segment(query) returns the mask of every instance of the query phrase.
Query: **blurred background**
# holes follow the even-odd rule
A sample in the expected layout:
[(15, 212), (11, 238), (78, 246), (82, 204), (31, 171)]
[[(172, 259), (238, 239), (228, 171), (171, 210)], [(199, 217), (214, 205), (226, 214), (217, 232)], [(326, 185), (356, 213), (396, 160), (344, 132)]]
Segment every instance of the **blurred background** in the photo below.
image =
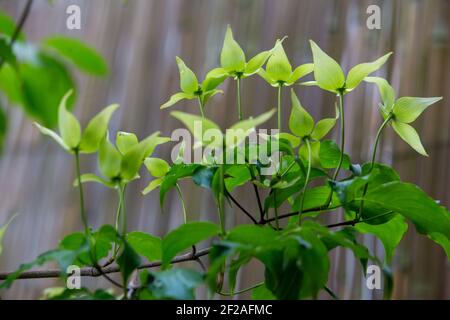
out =
[[(133, 0), (125, 1), (35, 0), (23, 30), (30, 42), (39, 43), (43, 38), (58, 34), (79, 38), (99, 51), (108, 60), (109, 72), (105, 77), (95, 77), (73, 70), (78, 94), (74, 112), (84, 125), (96, 113), (110, 103), (119, 103), (121, 107), (112, 118), (111, 130), (114, 135), (119, 130), (136, 132), (140, 139), (157, 130), (168, 136), (180, 123), (158, 108), (179, 86), (175, 55), (179, 56), (202, 78), (207, 71), (219, 64), (219, 56), (227, 23), (232, 26), (235, 37), (249, 57), (273, 46), (275, 39), (288, 35), (284, 45), (293, 66), (312, 61), (308, 39), (313, 39), (348, 71), (355, 64), (372, 60), (392, 50), (395, 54), (378, 74), (387, 78), (401, 96), (444, 96), (443, 100), (429, 109), (414, 125), (420, 133), (430, 158), (419, 156), (389, 129), (384, 133), (379, 154), (382, 161), (392, 164), (404, 180), (419, 184), (429, 195), (450, 207), (450, 173), (447, 168), (450, 161), (450, 54), (449, 50), (450, 0), (423, 1), (415, 0), (380, 1), (342, 0)], [(31, 261), (40, 253), (55, 247), (65, 234), (81, 229), (77, 190), (72, 187), (74, 168), (71, 156), (63, 152), (53, 141), (40, 135), (21, 108), (2, 100), (8, 116), (8, 130), (0, 160), (0, 225), (15, 211), (19, 214), (9, 227), (4, 240), (3, 253), (0, 257), (0, 271), (13, 271), (20, 263)], [(395, 280), (394, 299), (450, 299), (450, 265), (442, 249), (417, 233), (412, 226), (397, 250), (393, 265)], [(367, 161), (376, 131), (381, 121), (377, 107), (380, 98), (375, 87), (363, 84), (348, 96), (346, 103), (347, 139), (346, 151), (357, 164)], [(129, 187), (126, 198), (129, 215), (129, 228), (161, 236), (182, 222), (181, 207), (175, 197), (167, 201), (164, 214), (160, 211), (157, 191), (145, 197), (139, 194), (151, 178), (143, 171), (142, 178)], [(382, 290), (367, 290), (359, 263), (346, 250), (334, 250), (329, 285), (343, 299), (382, 299)], [(97, 184), (88, 184), (85, 188), (87, 209), (90, 224), (96, 227), (113, 221), (117, 203), (116, 193)], [(276, 91), (258, 77), (253, 77), (243, 83), (243, 106), (247, 116), (259, 114), (276, 105)], [(225, 93), (214, 97), (207, 107), (206, 114), (224, 127), (236, 121), (234, 82), (228, 80), (221, 86)], [(182, 185), (190, 219), (216, 220), (216, 215), (211, 195), (207, 191), (188, 183)], [(303, 103), (316, 119), (334, 114), (334, 96), (314, 88), (297, 86), (296, 90)], [(58, 280), (18, 280), (11, 289), (1, 294), (3, 299), (36, 299), (45, 287), (62, 285)], [(247, 287), (259, 281), (264, 273), (256, 262), (240, 272), (237, 289)], [(0, 0), (0, 9), (18, 21), (26, 4), (26, 0)], [(66, 8), (73, 3), (81, 7), (81, 30), (68, 30), (66, 26)], [(366, 24), (368, 6), (373, 4), (381, 7), (381, 29), (369, 30)], [(257, 210), (251, 194), (245, 188), (235, 195), (248, 209)], [(247, 221), (238, 210), (227, 208), (228, 225)], [(82, 171), (96, 172), (96, 156), (87, 156), (82, 159)], [(369, 235), (362, 240), (373, 251), (383, 256), (383, 247)], [(181, 102), (173, 108), (197, 113), (196, 102)], [(157, 155), (169, 160), (171, 149), (169, 145), (157, 150)], [(109, 285), (100, 279), (85, 279), (92, 288)], [(288, 99), (284, 99), (285, 122), (291, 109)], [(330, 216), (330, 223), (341, 220), (338, 214)], [(43, 90), (53, 90), (53, 83)]]

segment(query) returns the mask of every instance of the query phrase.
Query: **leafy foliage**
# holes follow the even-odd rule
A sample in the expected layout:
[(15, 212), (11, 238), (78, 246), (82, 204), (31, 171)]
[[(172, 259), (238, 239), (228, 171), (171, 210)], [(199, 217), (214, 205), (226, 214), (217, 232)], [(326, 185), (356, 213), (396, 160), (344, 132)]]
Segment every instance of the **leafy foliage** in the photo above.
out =
[[(167, 108), (184, 99), (198, 99), (200, 115), (175, 110), (170, 114), (184, 124), (196, 140), (194, 148), (207, 147), (199, 163), (190, 163), (184, 159), (185, 146), (181, 147), (177, 158), (171, 162), (152, 156), (156, 146), (171, 141), (157, 132), (140, 141), (134, 133), (117, 132), (114, 143), (109, 138), (108, 124), (117, 105), (107, 107), (92, 119), (83, 130), (70, 108), (71, 91), (65, 90), (56, 113), (41, 118), (40, 132), (54, 139), (64, 150), (74, 155), (78, 169), (75, 184), (80, 190), (81, 217), (85, 223), (85, 232), (75, 232), (65, 237), (56, 249), (44, 253), (31, 263), (23, 264), (0, 285), (6, 289), (25, 271), (48, 262), (58, 262), (63, 279), (68, 265), (76, 264), (98, 273), (123, 290), (121, 295), (108, 291), (49, 289), (46, 296), (50, 299), (194, 299), (197, 287), (205, 285), (211, 294), (224, 294), (225, 286), (233, 295), (251, 290), (253, 299), (299, 299), (316, 298), (325, 287), (328, 293), (330, 262), (329, 253), (336, 248), (349, 249), (365, 271), (369, 261), (383, 265), (386, 298), (392, 293), (393, 279), (389, 267), (397, 247), (412, 222), (417, 231), (442, 246), (448, 256), (450, 252), (450, 212), (418, 187), (403, 181), (391, 166), (375, 162), (378, 144), (384, 130), (389, 125), (420, 154), (426, 155), (418, 134), (410, 125), (431, 105), (442, 98), (396, 97), (394, 88), (384, 78), (369, 76), (385, 64), (391, 52), (372, 62), (356, 65), (345, 75), (338, 62), (323, 51), (315, 42), (311, 41), (313, 61), (293, 69), (283, 46), (284, 40), (277, 40), (273, 48), (262, 52), (247, 61), (247, 57), (228, 26), (220, 56), (220, 66), (208, 72), (202, 83), (181, 58), (176, 58), (180, 79), (180, 92), (174, 94), (160, 109)], [(291, 109), (287, 131), (261, 135), (264, 139), (255, 142), (247, 139), (257, 127), (267, 123), (276, 111), (270, 110), (258, 116), (244, 119), (241, 101), (240, 80), (257, 74), (278, 90), (278, 128), (281, 129), (281, 95), (283, 86), (290, 86), (311, 72), (315, 79), (302, 84), (318, 86), (337, 95), (335, 116), (316, 121), (302, 104), (295, 92), (291, 90)], [(182, 205), (184, 222), (161, 238), (139, 231), (128, 231), (126, 221), (125, 187), (140, 178), (139, 172), (143, 164), (153, 179), (141, 193), (145, 195), (158, 188), (161, 209), (170, 190), (176, 189)], [(380, 104), (381, 124), (373, 146), (371, 162), (356, 165), (345, 152), (344, 97), (364, 82), (377, 85), (382, 100)], [(118, 207), (115, 226), (106, 225), (95, 231), (89, 228), (84, 208), (83, 183), (94, 181), (118, 191)], [(205, 115), (205, 105), (227, 78), (235, 79), (237, 87), (238, 122), (225, 131)], [(189, 221), (180, 185), (181, 179), (191, 179), (195, 185), (210, 191), (217, 207), (217, 223), (205, 221)], [(44, 42), (80, 68), (94, 74), (106, 74), (106, 66), (95, 52), (76, 40), (57, 37)], [(1, 52), (7, 63), (0, 73), (0, 87), (13, 102), (26, 104), (17, 84), (13, 55), (17, 52), (0, 44)], [(236, 291), (237, 273), (255, 259), (264, 266), (264, 280), (253, 287)], [(250, 212), (234, 198), (233, 193), (248, 184), (254, 190), (259, 212)], [(100, 175), (79, 172), (79, 153), (97, 153)], [(360, 233), (375, 235), (385, 247), (384, 259), (376, 256), (358, 241)], [(253, 224), (243, 224), (230, 227), (228, 205), (244, 213)], [(323, 224), (322, 213), (345, 211), (345, 220), (331, 225)], [(106, 275), (112, 262), (123, 278), (119, 285)], [(340, 119), (341, 144), (325, 138), (336, 126)], [(202, 270), (179, 268), (173, 265), (190, 260), (196, 261)], [(251, 153), (265, 149), (270, 156), (278, 153), (280, 160), (266, 163), (260, 153)], [(11, 21), (0, 15), (0, 32), (11, 32)], [(244, 159), (242, 163), (224, 161), (229, 152)], [(58, 125), (59, 134), (48, 128), (48, 123)], [(197, 245), (211, 243), (210, 247), (199, 252)], [(207, 252), (210, 260), (206, 268), (202, 258)], [(160, 265), (161, 271), (145, 270)], [(272, 172), (264, 171), (269, 165), (275, 168)], [(0, 231), (0, 241), (4, 233), (4, 226)], [(35, 70), (27, 76), (38, 76)], [(24, 63), (17, 54), (17, 63)], [(272, 149), (273, 140), (279, 144)]]

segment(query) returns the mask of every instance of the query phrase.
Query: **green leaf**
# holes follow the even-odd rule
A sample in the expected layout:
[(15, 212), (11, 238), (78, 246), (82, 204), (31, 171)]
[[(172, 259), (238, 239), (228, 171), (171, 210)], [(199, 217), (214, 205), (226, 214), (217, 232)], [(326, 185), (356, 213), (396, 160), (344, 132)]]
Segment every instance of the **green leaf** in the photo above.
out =
[(253, 300), (276, 300), (276, 298), (273, 294), (265, 285), (260, 285), (262, 286), (259, 286), (252, 291), (252, 296), (251, 296)]
[(15, 67), (17, 66), (17, 60), (11, 47), (8, 42), (4, 39), (0, 38), (0, 60), (1, 58), (4, 63), (7, 63)]
[(238, 243), (245, 245), (250, 245), (256, 247), (260, 246), (264, 246), (273, 244), (274, 245), (278, 236), (277, 232), (271, 228), (267, 226), (249, 225), (238, 225), (229, 231), (225, 240)]
[[(109, 181), (106, 180), (96, 175), (91, 173), (87, 173), (80, 176), (81, 183), (83, 183), (94, 182), (99, 183), (109, 188), (113, 188), (116, 186), (113, 182)], [(76, 187), (78, 187), (78, 179), (75, 179), (73, 185)]]
[(175, 268), (173, 269), (167, 270), (160, 272), (149, 272), (149, 279), (147, 287), (155, 299), (167, 299), (188, 300), (192, 300), (195, 298), (194, 289), (200, 285), (203, 279), (203, 275), (197, 271), (186, 269)]
[(215, 68), (211, 70), (206, 74), (205, 79), (202, 84), (202, 90), (205, 92), (211, 91), (218, 87), (228, 76), (228, 72), (225, 69), (221, 68)]
[(133, 147), (138, 144), (138, 139), (136, 135), (135, 134), (121, 131), (118, 131), (116, 137), (116, 145), (121, 154), (125, 154), (126, 153)]
[[(30, 59), (20, 64), (19, 74), (20, 82), (21, 104), (27, 114), (40, 123), (49, 128), (55, 127), (58, 123), (58, 108), (62, 98), (68, 91), (76, 87), (66, 66), (54, 58), (42, 53), (40, 53)], [(28, 46), (20, 50), (25, 50), (25, 52), (33, 52), (34, 48)], [(73, 103), (73, 99), (69, 99), (66, 106), (69, 110)], [(51, 94), (42, 94), (45, 92), (51, 92)], [(16, 48), (19, 44), (20, 43), (16, 43)]]
[(300, 102), (293, 89), (291, 91), (291, 96), (292, 110), (290, 115), (289, 124), (289, 128), (292, 133), (299, 137), (306, 137), (310, 135), (313, 130), (314, 126), (314, 121), (312, 117), (302, 106)]
[(427, 195), (418, 187), (412, 184), (399, 182), (391, 182), (382, 185), (368, 192), (364, 198), (364, 202), (377, 204), (387, 209), (398, 213), (402, 215), (413, 222), (418, 232), (424, 234), (441, 233), (450, 239), (450, 214), (445, 208), (440, 206), (432, 199)]
[(266, 72), (269, 77), (275, 82), (287, 82), (291, 75), (292, 71), (292, 67), (284, 50), (281, 40), (277, 40), (274, 48), (270, 57), (267, 62), (266, 67)]
[(170, 170), (170, 166), (169, 165), (165, 160), (158, 158), (147, 158), (144, 160), (144, 164), (152, 176), (157, 177), (155, 178), (160, 178), (166, 175), (166, 173)]
[[(321, 147), (321, 143), (317, 141), (312, 141), (310, 142), (311, 148), (311, 153), (312, 153), (311, 157), (312, 163), (312, 167), (320, 167), (321, 165), (320, 152)], [(309, 152), (306, 144), (303, 144), (300, 148), (298, 153), (301, 159), (305, 161), (308, 161), (309, 157)]]
[(58, 121), (60, 134), (62, 139), (68, 147), (72, 150), (78, 148), (81, 140), (81, 130), (79, 122), (73, 114), (67, 110), (66, 104), (68, 99), (72, 95), (73, 91), (71, 89), (63, 98), (60, 103), (58, 115)]
[[(9, 16), (2, 11), (0, 11), (0, 33), (8, 37), (12, 37), (12, 36), (16, 30), (17, 27), (15, 22), (14, 19)], [(24, 40), (24, 36), (23, 32), (20, 32), (18, 39), (18, 40), (22, 41)]]
[[(335, 142), (331, 140), (326, 140), (322, 142), (321, 141), (319, 154), (320, 158), (320, 162), (323, 167), (327, 169), (337, 168), (339, 161), (341, 152), (339, 148)], [(344, 168), (349, 168), (350, 164), (350, 160), (348, 155), (344, 154), (342, 166)]]
[(220, 58), (222, 68), (223, 68), (229, 72), (243, 72), (245, 67), (246, 61), (245, 55), (238, 43), (234, 40), (231, 28), (228, 24), (224, 40)]
[(140, 142), (136, 145), (132, 147), (124, 154), (122, 159), (120, 172), (122, 177), (127, 180), (133, 179), (137, 174), (141, 166), (144, 159), (151, 155), (156, 147), (161, 144), (166, 142), (171, 139), (167, 138), (159, 137), (160, 131), (154, 133)]
[(382, 64), (383, 66), (387, 60), (392, 53), (392, 52), (387, 54), (372, 62), (366, 63), (362, 63), (355, 66), (350, 70), (347, 76), (346, 83), (346, 89), (351, 90), (358, 86), (363, 79), (373, 72), (381, 68)]
[(119, 176), (121, 166), (122, 156), (113, 144), (111, 143), (106, 135), (100, 144), (98, 158), (98, 163), (100, 171), (104, 176), (111, 179), (115, 178)]
[(164, 179), (163, 178), (160, 178), (152, 180), (142, 192), (143, 195), (146, 195), (157, 188), (163, 183)]
[(2, 226), (0, 228), (0, 257), (3, 251), (3, 247), (2, 245), (3, 239), (5, 235), (6, 231), (10, 224), (16, 216), (18, 214), (14, 214), (14, 215), (10, 217), (6, 223)]
[[(217, 124), (210, 120), (199, 116), (183, 112), (175, 111), (170, 113), (171, 115), (181, 121), (191, 132), (195, 138), (203, 143), (203, 145), (208, 145), (212, 147), (218, 147), (222, 146), (223, 138), (220, 128)], [(220, 139), (204, 139), (204, 133), (209, 130), (216, 130), (218, 137), (220, 136)]]
[(189, 94), (193, 94), (197, 91), (199, 86), (197, 78), (191, 69), (188, 68), (180, 57), (176, 57), (176, 59), (180, 75), (180, 87), (183, 92)]
[(442, 97), (421, 98), (413, 97), (400, 97), (395, 103), (393, 108), (393, 112), (395, 116), (395, 120), (405, 123), (410, 123), (416, 120), (419, 115), (429, 106), (442, 99)]
[(264, 51), (259, 53), (249, 60), (247, 64), (246, 65), (244, 73), (244, 77), (248, 77), (254, 74), (259, 72), (259, 71), (262, 67), (267, 61), (273, 52), (269, 51)]
[(22, 80), (20, 79), (18, 71), (12, 66), (8, 64), (4, 64), (0, 70), (0, 88), (2, 92), (8, 99), (12, 104), (23, 105), (24, 103), (24, 99), (22, 95), (23, 88), (22, 87)]
[(177, 165), (173, 165), (170, 170), (164, 178), (161, 184), (160, 193), (160, 205), (163, 209), (164, 200), (166, 195), (168, 191), (175, 187), (178, 180), (183, 178), (188, 177), (193, 175), (195, 171), (199, 166), (198, 164), (191, 164), (187, 165), (183, 164), (179, 164)]
[(121, 253), (117, 259), (117, 264), (119, 265), (123, 281), (121, 282), (126, 285), (127, 285), (129, 277), (133, 272), (135, 270), (140, 266), (141, 260), (139, 256), (129, 244), (125, 241), (123, 241), (123, 248)]
[(424, 148), (422, 144), (419, 136), (414, 128), (408, 124), (400, 122), (394, 121), (392, 121), (392, 126), (399, 136), (415, 150), (420, 154), (425, 156), (429, 156), (428, 155)]
[(226, 145), (228, 149), (232, 147), (240, 144), (251, 132), (254, 128), (266, 122), (273, 116), (276, 111), (275, 109), (272, 109), (254, 118), (250, 118), (245, 120), (240, 121), (233, 125), (227, 130), (226, 135)]
[(363, 80), (370, 83), (375, 83), (378, 87), (383, 103), (386, 114), (390, 112), (392, 109), (395, 99), (395, 92), (392, 86), (385, 79), (378, 77), (367, 77)]
[(116, 103), (107, 107), (94, 117), (90, 121), (86, 127), (83, 133), (80, 144), (80, 151), (84, 153), (91, 153), (97, 151), (102, 140), (106, 133), (110, 119), (115, 110), (120, 107)]
[(7, 279), (0, 284), (0, 289), (5, 288), (9, 288), (16, 279), (24, 272), (36, 266), (40, 266), (48, 262), (55, 261), (58, 265), (61, 271), (61, 276), (65, 276), (67, 268), (75, 262), (81, 253), (88, 252), (89, 248), (88, 242), (85, 242), (82, 246), (75, 250), (57, 249), (51, 250), (41, 254), (33, 261), (29, 263), (25, 263), (20, 265), (18, 269), (8, 276)]
[(39, 130), (42, 134), (49, 136), (57, 142), (64, 150), (69, 151), (70, 151), (70, 149), (65, 143), (59, 135), (53, 131), (47, 128), (42, 126), (39, 124), (35, 122), (34, 123), (34, 124)]
[(164, 109), (172, 106), (178, 102), (184, 99), (191, 99), (195, 98), (195, 95), (190, 93), (180, 92), (177, 93), (172, 95), (168, 101), (162, 105), (161, 105), (160, 109)]
[(78, 39), (60, 36), (44, 39), (44, 44), (54, 49), (60, 54), (68, 59), (80, 69), (89, 73), (96, 75), (104, 75), (108, 73), (108, 65), (104, 58), (94, 49), (88, 46)]
[(162, 242), (162, 267), (167, 268), (174, 257), (179, 253), (202, 241), (217, 235), (220, 233), (220, 228), (215, 224), (208, 222), (191, 222), (182, 225), (165, 236)]
[(336, 118), (326, 118), (317, 122), (316, 126), (314, 128), (313, 132), (311, 133), (311, 137), (316, 140), (320, 140), (328, 134), (335, 125), (337, 120)]
[(314, 68), (314, 64), (310, 63), (309, 63), (298, 66), (295, 70), (294, 70), (287, 81), (286, 85), (290, 86), (291, 85), (298, 81), (301, 78), (307, 75), (312, 72), (313, 72)]
[(314, 73), (315, 81), (317, 81), (318, 86), (325, 90), (336, 92), (344, 87), (345, 81), (344, 73), (338, 63), (319, 48), (319, 47), (314, 41), (310, 40), (311, 47), (313, 56), (314, 66)]
[(379, 238), (383, 245), (385, 250), (386, 260), (387, 263), (390, 264), (394, 253), (395, 248), (396, 248), (406, 232), (408, 228), (408, 225), (405, 221), (403, 216), (397, 215), (387, 222), (383, 224), (373, 225), (364, 223), (360, 223), (355, 226), (356, 230), (362, 233), (369, 233), (374, 235)]
[(162, 255), (161, 246), (162, 242), (161, 238), (153, 236), (153, 235), (138, 231), (134, 231), (127, 234), (127, 240), (130, 246), (139, 254), (145, 257), (150, 261), (154, 261), (161, 260)]

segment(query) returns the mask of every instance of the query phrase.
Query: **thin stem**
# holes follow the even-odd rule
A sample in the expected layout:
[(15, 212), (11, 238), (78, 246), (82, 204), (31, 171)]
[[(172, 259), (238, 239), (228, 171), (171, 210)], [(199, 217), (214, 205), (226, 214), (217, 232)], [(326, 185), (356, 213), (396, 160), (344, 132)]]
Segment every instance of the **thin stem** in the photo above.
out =
[(281, 178), (287, 174), (292, 168), (296, 163), (296, 162), (294, 159), (285, 170), (280, 174), (280, 178)]
[(333, 292), (329, 287), (325, 286), (323, 287), (324, 289), (333, 299), (338, 300), (339, 300), (339, 298), (336, 293)]
[(176, 189), (182, 206), (183, 216), (183, 221), (185, 225), (187, 222), (187, 212), (184, 200), (180, 187), (178, 183), (176, 183)]
[(344, 105), (344, 100), (343, 95), (341, 92), (339, 95), (339, 101), (340, 121), (340, 132), (341, 138), (340, 149), (341, 149), (339, 161), (338, 165), (333, 175), (333, 180), (337, 180), (336, 179), (340, 171), (343, 161), (344, 156), (345, 138), (345, 126)]
[[(119, 201), (116, 213), (115, 222), (115, 229), (118, 234), (119, 232), (122, 210), (122, 205), (123, 205), (121, 193), (121, 189), (120, 184), (117, 188), (118, 195)], [(114, 242), (113, 249), (113, 253), (112, 260), (116, 260), (115, 259), (120, 248), (120, 246), (118, 246), (116, 242)]]
[(198, 99), (199, 107), (202, 118), (205, 118), (204, 107), (202, 100), (200, 96), (198, 96)]
[(301, 225), (301, 223), (303, 208), (305, 195), (309, 181), (311, 169), (312, 156), (312, 152), (310, 142), (308, 138), (306, 138), (305, 141), (307, 146), (308, 154), (308, 163), (306, 176), (302, 194), (300, 204), (298, 216), (298, 224)]
[(265, 282), (261, 282), (252, 286), (235, 292), (228, 292), (230, 293), (222, 292), (216, 292), (220, 295), (225, 296), (233, 296), (235, 295), (244, 293), (259, 287), (265, 284), (263, 283)]
[[(381, 135), (384, 129), (389, 122), (392, 118), (392, 114), (390, 114), (383, 122), (379, 128), (377, 132), (377, 133), (372, 153), (371, 162), (370, 168), (368, 174), (372, 172), (375, 162), (375, 161), (377, 150)], [(362, 215), (364, 204), (364, 199), (363, 199), (362, 199), (360, 203), (359, 212), (356, 218), (359, 219)], [(367, 182), (364, 186), (363, 192), (362, 194), (362, 198), (366, 195), (368, 188), (368, 184)]]
[(241, 88), (240, 81), (241, 83), (241, 78), (238, 76), (236, 80), (237, 86), (237, 101), (238, 113), (239, 121), (243, 120), (243, 113), (241, 103)]
[(227, 195), (230, 199), (245, 215), (249, 217), (250, 221), (251, 219), (253, 223), (258, 224), (257, 220), (237, 201), (227, 190), (225, 190)]
[(255, 195), (257, 199), (257, 203), (260, 214), (260, 221), (263, 221), (265, 213), (263, 208), (259, 192), (257, 187), (253, 182), (254, 181), (256, 180), (256, 177), (250, 165), (248, 164), (247, 163), (247, 167), (249, 171), (250, 175), (252, 179), (252, 185), (254, 190)]
[(392, 115), (389, 115), (384, 121), (379, 128), (377, 133), (373, 149), (372, 153), (371, 162), (371, 166), (369, 172), (369, 174), (372, 170), (374, 166), (377, 150), (378, 145), (380, 140), (381, 135), (384, 129), (389, 122), (392, 119)]
[[(33, 1), (34, 0), (28, 0), (23, 11), (15, 29), (11, 37), (9, 45), (11, 49), (15, 42), (18, 38), (29, 15)], [(3, 65), (5, 61), (4, 59), (0, 59), (0, 70)]]
[(277, 127), (279, 131), (280, 133), (282, 128), (281, 121), (281, 105), (282, 93), (282, 89), (283, 85), (280, 83), (278, 87), (278, 95), (277, 112)]
[[(331, 211), (335, 210), (343, 206), (339, 206), (324, 208), (320, 207), (317, 207), (309, 209), (304, 210), (303, 213), (304, 214), (312, 212), (319, 213)], [(298, 215), (298, 211), (294, 211), (296, 212), (292, 212), (284, 214), (278, 216), (278, 219), (284, 219), (293, 216)], [(270, 218), (263, 221), (263, 224), (269, 223), (275, 221), (275, 218)]]
[[(344, 157), (345, 139), (345, 121), (344, 108), (344, 104), (343, 91), (338, 94), (339, 98), (339, 102), (340, 122), (340, 134), (341, 138), (340, 145), (340, 155), (338, 165), (333, 175), (332, 179), (334, 182), (337, 178), (341, 168), (343, 161)], [(331, 204), (333, 192), (333, 191), (332, 187), (331, 189), (326, 202), (325, 201), (324, 207), (328, 207)]]
[(75, 149), (75, 154), (76, 170), (78, 185), (79, 190), (80, 208), (81, 217), (85, 230), (86, 236), (89, 232), (88, 221), (84, 205), (84, 200), (83, 185), (81, 181), (81, 176), (79, 151)]
[(276, 229), (278, 230), (279, 229), (279, 225), (278, 208), (276, 198), (276, 189), (273, 189), (274, 206), (275, 220)]
[(125, 193), (126, 185), (122, 185), (122, 183), (119, 187), (119, 197), (121, 205), (121, 210), (120, 214), (121, 218), (121, 232), (122, 236), (125, 236), (127, 228), (127, 219), (126, 212), (125, 197)]

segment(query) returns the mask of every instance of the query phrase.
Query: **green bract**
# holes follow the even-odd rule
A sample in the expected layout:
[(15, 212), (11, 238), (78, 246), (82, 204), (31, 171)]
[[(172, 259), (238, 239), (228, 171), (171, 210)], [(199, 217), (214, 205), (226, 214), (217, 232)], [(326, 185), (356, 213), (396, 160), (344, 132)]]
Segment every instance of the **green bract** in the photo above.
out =
[(341, 68), (337, 62), (323, 51), (320, 48), (314, 41), (310, 40), (311, 48), (313, 56), (314, 66), (314, 73), (315, 81), (306, 83), (308, 85), (317, 85), (322, 89), (340, 94), (344, 94), (356, 88), (363, 79), (380, 68), (387, 60), (392, 53), (389, 53), (378, 59), (372, 62), (359, 64), (353, 67), (348, 73), (346, 79)]
[(224, 40), (220, 58), (221, 68), (216, 69), (218, 74), (236, 78), (245, 78), (250, 76), (259, 72), (262, 67), (273, 53), (276, 48), (261, 52), (256, 55), (248, 61), (246, 61), (245, 53), (240, 46), (235, 40), (230, 26), (228, 25)]
[[(144, 162), (144, 159), (150, 156), (153, 152), (155, 147), (170, 140), (169, 138), (159, 137), (160, 132), (156, 132), (139, 142), (136, 136), (130, 133), (118, 132), (116, 139), (116, 146), (109, 141), (108, 135), (105, 136), (100, 145), (98, 160), (98, 164), (100, 171), (104, 178), (98, 176), (94, 174), (82, 174), (81, 179), (82, 183), (87, 182), (98, 182), (108, 187), (115, 188), (122, 184), (126, 183), (139, 177), (138, 174), (139, 169)], [(75, 180), (75, 185), (78, 183)]]
[(226, 76), (220, 69), (214, 69), (208, 72), (202, 84), (199, 84), (196, 76), (191, 69), (187, 67), (181, 58), (177, 57), (176, 58), (180, 76), (180, 88), (182, 91), (171, 96), (169, 100), (161, 106), (161, 109), (167, 108), (182, 100), (199, 99), (202, 105), (205, 105), (208, 100), (217, 93), (223, 93), (221, 90), (215, 89), (225, 80)]
[(417, 97), (402, 97), (395, 100), (395, 91), (386, 80), (378, 77), (366, 77), (365, 82), (375, 83), (378, 87), (382, 100), (381, 112), (384, 118), (389, 118), (393, 128), (399, 136), (415, 150), (422, 155), (428, 156), (422, 144), (419, 136), (415, 129), (409, 124), (417, 119), (426, 108), (442, 99), (442, 97), (421, 98)]
[(42, 133), (49, 136), (55, 140), (62, 148), (71, 153), (77, 152), (84, 153), (92, 153), (98, 150), (100, 142), (104, 137), (107, 131), (108, 124), (113, 113), (120, 105), (115, 104), (111, 105), (103, 110), (93, 118), (90, 121), (82, 134), (79, 122), (71, 112), (67, 110), (66, 104), (73, 91), (71, 90), (62, 99), (59, 107), (58, 118), (58, 123), (60, 135), (51, 130), (36, 123), (35, 124)]
[(267, 62), (266, 69), (260, 69), (259, 75), (270, 84), (275, 87), (282, 86), (291, 86), (301, 78), (307, 75), (313, 71), (314, 65), (310, 63), (304, 64), (299, 66), (293, 70), (288, 58), (285, 52), (282, 44), (282, 40), (277, 40), (276, 44)]

